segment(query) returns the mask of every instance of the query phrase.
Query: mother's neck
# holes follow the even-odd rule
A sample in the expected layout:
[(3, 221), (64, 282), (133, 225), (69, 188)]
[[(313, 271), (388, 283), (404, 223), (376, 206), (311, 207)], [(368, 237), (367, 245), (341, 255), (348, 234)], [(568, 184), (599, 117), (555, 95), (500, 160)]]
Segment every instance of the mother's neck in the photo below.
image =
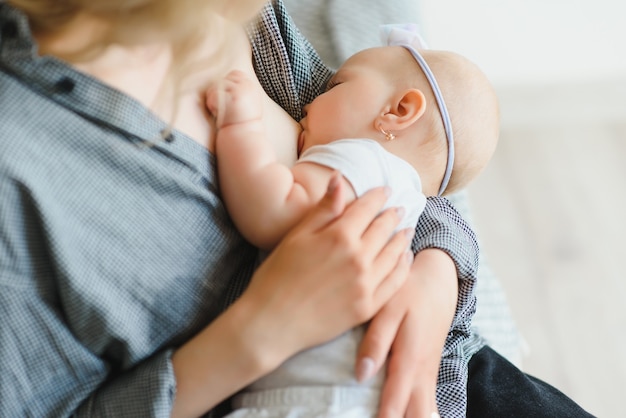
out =
[(165, 44), (153, 44), (133, 46), (126, 46), (117, 44), (105, 46), (100, 49), (94, 49), (93, 53), (80, 54), (92, 45), (96, 45), (107, 26), (105, 22), (85, 14), (79, 14), (61, 29), (52, 33), (48, 33), (35, 31), (33, 35), (37, 42), (40, 55), (52, 55), (67, 61), (74, 67), (135, 98), (147, 107), (154, 108), (159, 91), (164, 82), (171, 60), (171, 48)]
[(75, 68), (132, 97), (179, 130), (185, 133), (205, 147), (212, 149), (212, 120), (208, 115), (200, 91), (190, 91), (174, 96), (174, 92), (168, 86), (168, 73), (172, 59), (172, 49), (170, 44), (160, 43), (130, 45), (111, 44), (90, 54), (75, 59), (71, 58), (82, 48), (98, 41), (99, 36), (106, 27), (102, 22), (85, 15), (79, 15), (60, 31), (53, 34), (33, 33), (38, 44), (40, 55), (52, 55), (65, 60)]

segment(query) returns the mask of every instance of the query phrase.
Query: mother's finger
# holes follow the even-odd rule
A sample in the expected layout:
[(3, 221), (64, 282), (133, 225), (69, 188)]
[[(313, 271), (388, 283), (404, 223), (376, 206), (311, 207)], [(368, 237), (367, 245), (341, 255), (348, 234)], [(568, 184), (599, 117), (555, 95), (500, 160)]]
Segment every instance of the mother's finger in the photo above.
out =
[(364, 381), (368, 379), (378, 372), (379, 368), (383, 365), (389, 355), (392, 344), (397, 334), (400, 325), (404, 317), (404, 312), (399, 304), (392, 302), (396, 299), (391, 299), (390, 302), (385, 304), (382, 308), (367, 325), (367, 329), (362, 340), (359, 345), (355, 367), (357, 381)]
[(410, 267), (413, 256), (412, 252), (407, 250), (396, 258), (396, 264), (384, 277), (378, 284), (373, 294), (373, 303), (376, 308), (377, 313), (398, 291), (406, 281), (409, 274)]
[(366, 245), (362, 245), (361, 253), (368, 259), (372, 259), (371, 267), (373, 274), (381, 277), (385, 277), (397, 263), (399, 257), (404, 256), (408, 257), (412, 261), (412, 254), (409, 250), (409, 245), (413, 236), (414, 232), (412, 228), (407, 228), (397, 232), (389, 238), (388, 236), (383, 236), (379, 237), (378, 241), (374, 240), (369, 241)]
[(307, 216), (292, 229), (292, 233), (296, 233), (301, 230), (316, 231), (326, 226), (337, 218), (345, 210), (346, 192), (344, 182), (340, 180), (343, 178), (339, 171), (334, 171), (331, 176), (327, 187), (327, 191), (320, 201), (307, 215)]
[[(404, 215), (405, 211), (402, 207), (387, 208), (382, 212), (368, 225), (361, 238), (362, 246), (365, 255), (375, 259), (387, 246), (388, 241), (394, 237), (394, 231), (398, 226)], [(412, 229), (406, 232), (411, 238), (414, 233)]]
[(387, 375), (381, 396), (381, 400), (378, 418), (404, 417), (408, 407), (417, 367), (412, 360), (412, 356), (406, 350), (408, 345), (413, 347), (415, 342), (414, 330), (401, 324), (400, 329), (393, 346), (393, 351), (389, 358), (387, 369)]
[(380, 212), (388, 198), (390, 192), (388, 187), (378, 187), (368, 191), (358, 198), (349, 204), (340, 220), (337, 223), (337, 227), (341, 227), (345, 232), (349, 236), (361, 238), (372, 222)]

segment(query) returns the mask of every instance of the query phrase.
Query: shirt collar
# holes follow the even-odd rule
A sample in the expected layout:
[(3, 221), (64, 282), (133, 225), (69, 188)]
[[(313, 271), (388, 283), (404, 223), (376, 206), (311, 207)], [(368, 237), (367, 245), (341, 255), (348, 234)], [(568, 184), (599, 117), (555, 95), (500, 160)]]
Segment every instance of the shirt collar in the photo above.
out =
[(208, 160), (213, 162), (214, 158), (206, 149), (179, 131), (172, 131), (174, 141), (168, 142), (162, 140), (162, 132), (167, 130), (168, 124), (135, 99), (70, 66), (66, 62), (51, 56), (39, 56), (37, 45), (32, 35), (26, 16), (20, 11), (5, 3), (0, 2), (0, 70), (10, 74), (31, 89), (103, 127), (117, 131), (124, 137), (140, 145), (145, 144), (152, 146), (178, 159), (191, 166), (202, 166), (202, 170), (206, 169)]

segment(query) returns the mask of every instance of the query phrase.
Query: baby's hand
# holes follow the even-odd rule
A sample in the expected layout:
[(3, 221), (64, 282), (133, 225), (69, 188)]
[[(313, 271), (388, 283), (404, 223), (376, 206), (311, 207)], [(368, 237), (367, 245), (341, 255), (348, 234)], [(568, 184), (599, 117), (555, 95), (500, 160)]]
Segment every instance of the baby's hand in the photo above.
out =
[(233, 70), (216, 86), (208, 90), (206, 97), (206, 103), (209, 110), (216, 118), (217, 128), (219, 129), (234, 124), (244, 123), (261, 119), (262, 115), (262, 96), (259, 85), (254, 82), (246, 73), (238, 70)]

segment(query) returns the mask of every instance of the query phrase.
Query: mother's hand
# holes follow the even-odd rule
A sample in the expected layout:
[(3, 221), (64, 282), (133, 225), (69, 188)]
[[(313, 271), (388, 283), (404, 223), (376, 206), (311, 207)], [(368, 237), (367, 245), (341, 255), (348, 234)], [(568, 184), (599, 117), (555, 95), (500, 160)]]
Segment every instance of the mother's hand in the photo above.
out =
[(187, 417), (201, 415), (248, 384), (273, 370), (289, 357), (306, 348), (329, 340), (347, 330), (370, 319), (396, 292), (406, 280), (412, 256), (407, 250), (413, 231), (396, 234), (389, 239), (400, 218), (396, 210), (387, 210), (377, 216), (387, 199), (384, 189), (374, 189), (345, 208), (344, 185), (336, 174), (329, 185), (329, 192), (304, 220), (286, 236), (255, 273), (247, 290), (232, 306), (173, 354), (172, 361), (177, 384), (172, 417)]
[(301, 350), (327, 341), (347, 330), (370, 319), (396, 292), (406, 280), (412, 255), (406, 250), (414, 232), (408, 230), (391, 236), (401, 217), (397, 210), (389, 209), (378, 215), (387, 198), (385, 188), (374, 189), (350, 204), (344, 211), (344, 183), (335, 175), (329, 186), (329, 192), (309, 216), (285, 237), (256, 272), (249, 287), (243, 296), (249, 305), (254, 307), (256, 321), (260, 321), (257, 328), (263, 331), (275, 355), (276, 366), (288, 357)]
[(371, 322), (360, 348), (357, 361), (357, 377), (366, 378), (372, 375), (388, 360), (387, 376), (383, 390), (379, 412), (379, 418), (401, 417), (418, 418), (430, 418), (437, 411), (436, 398), (436, 385), (443, 347), (453, 319), (458, 296), (457, 272), (453, 260), (444, 252), (437, 249), (426, 249), (417, 254), (408, 279), (401, 289), (381, 310)]

